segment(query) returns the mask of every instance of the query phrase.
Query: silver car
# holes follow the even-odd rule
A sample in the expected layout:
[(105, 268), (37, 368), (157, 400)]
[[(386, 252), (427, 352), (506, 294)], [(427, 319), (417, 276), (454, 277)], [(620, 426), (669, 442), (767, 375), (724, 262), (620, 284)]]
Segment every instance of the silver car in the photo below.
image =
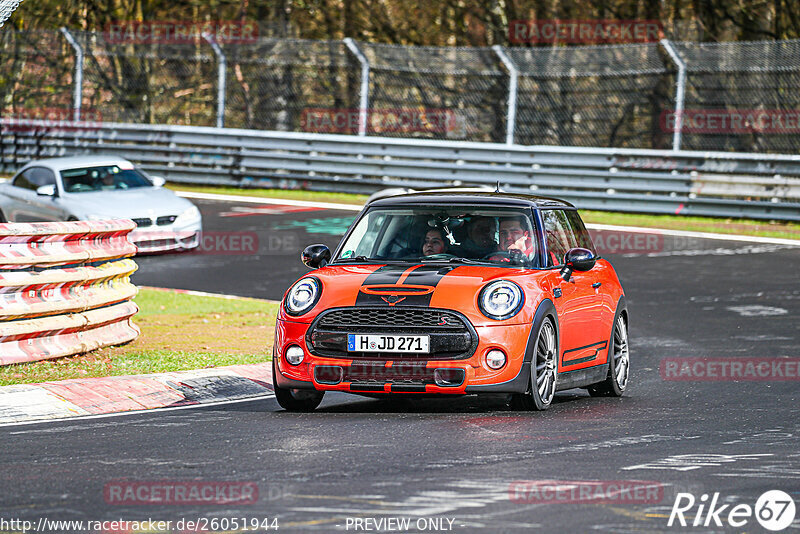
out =
[(138, 227), (130, 234), (130, 239), (138, 246), (140, 252), (153, 252), (190, 249), (198, 246), (201, 232), (201, 216), (197, 207), (187, 200), (162, 187), (165, 182), (163, 178), (148, 176), (125, 159), (99, 156), (80, 156), (46, 159), (28, 163), (9, 181), (0, 185), (0, 222), (27, 222), (112, 219), (127, 218), (134, 220)]

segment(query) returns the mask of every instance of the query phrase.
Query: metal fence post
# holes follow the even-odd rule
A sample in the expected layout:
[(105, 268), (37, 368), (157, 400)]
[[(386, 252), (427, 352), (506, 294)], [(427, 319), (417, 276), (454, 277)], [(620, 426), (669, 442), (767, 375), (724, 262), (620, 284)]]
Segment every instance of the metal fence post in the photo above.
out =
[(218, 84), (217, 99), (216, 128), (224, 128), (224, 120), (226, 93), (226, 77), (227, 63), (225, 54), (215, 40), (207, 33), (203, 33), (203, 37), (209, 44), (217, 57), (218, 63)]
[(509, 86), (507, 106), (507, 123), (506, 144), (514, 144), (515, 126), (517, 103), (518, 81), (519, 71), (514, 63), (505, 53), (500, 45), (494, 45), (492, 48), (509, 72)]
[(353, 39), (348, 37), (343, 40), (348, 49), (355, 55), (359, 62), (361, 67), (360, 99), (359, 100), (359, 125), (358, 136), (365, 136), (367, 128), (367, 111), (369, 103), (369, 76), (370, 68), (369, 61), (357, 45)]
[(678, 151), (681, 146), (685, 94), (686, 74), (686, 64), (677, 53), (669, 40), (665, 38), (659, 42), (678, 68), (678, 72), (676, 84), (675, 109), (675, 130), (673, 134), (673, 150)]
[(60, 30), (75, 52), (75, 77), (73, 81), (73, 120), (77, 122), (81, 120), (82, 91), (83, 79), (83, 63), (84, 53), (82, 48), (77, 42), (67, 27), (61, 27)]

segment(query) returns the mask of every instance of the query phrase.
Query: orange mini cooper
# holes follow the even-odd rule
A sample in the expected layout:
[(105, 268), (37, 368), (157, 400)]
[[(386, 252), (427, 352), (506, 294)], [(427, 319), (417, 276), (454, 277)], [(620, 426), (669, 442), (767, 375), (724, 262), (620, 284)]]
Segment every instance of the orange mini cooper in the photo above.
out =
[(416, 193), (379, 199), (367, 204), (332, 255), (325, 245), (311, 245), (302, 252), (302, 261), (313, 270), (290, 287), (283, 299), (277, 320), (273, 354), (273, 382), (277, 400), (286, 411), (311, 411), (320, 404), (325, 391), (340, 391), (371, 396), (506, 393), (518, 409), (548, 409), (556, 391), (584, 387), (594, 396), (622, 396), (629, 376), (628, 318), (623, 291), (612, 264), (596, 255), (595, 247), (575, 207), (562, 200), (518, 194), (455, 191)]

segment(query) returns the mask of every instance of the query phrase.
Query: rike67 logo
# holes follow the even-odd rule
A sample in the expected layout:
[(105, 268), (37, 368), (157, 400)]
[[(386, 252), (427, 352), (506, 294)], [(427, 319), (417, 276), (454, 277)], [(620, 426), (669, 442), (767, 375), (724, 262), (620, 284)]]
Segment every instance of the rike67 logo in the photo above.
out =
[(667, 526), (696, 527), (707, 529), (711, 527), (721, 527), (725, 525), (736, 528), (746, 528), (754, 516), (762, 528), (771, 531), (781, 531), (789, 527), (794, 520), (796, 511), (795, 503), (790, 495), (780, 490), (771, 490), (764, 493), (757, 499), (754, 507), (748, 504), (722, 504), (719, 493), (715, 492), (709, 499), (709, 494), (702, 494), (698, 500), (692, 493), (678, 493), (668, 520)]

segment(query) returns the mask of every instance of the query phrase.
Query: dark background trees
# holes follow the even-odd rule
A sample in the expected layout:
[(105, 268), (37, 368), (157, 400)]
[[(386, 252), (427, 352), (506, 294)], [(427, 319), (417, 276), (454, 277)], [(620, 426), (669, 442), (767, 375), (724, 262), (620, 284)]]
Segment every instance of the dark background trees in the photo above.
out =
[(257, 21), (262, 36), (334, 39), (349, 37), (365, 41), (414, 45), (479, 46), (508, 43), (508, 21), (526, 19), (643, 19), (660, 21), (668, 37), (679, 40), (728, 41), (791, 39), (800, 37), (800, 3), (796, 0), (549, 0), (281, 0), (28, 0), (20, 6), (8, 23), (19, 29), (51, 29), (65, 26), (76, 29), (100, 31), (110, 22), (124, 20), (197, 20), (201, 21), (245, 19)]

